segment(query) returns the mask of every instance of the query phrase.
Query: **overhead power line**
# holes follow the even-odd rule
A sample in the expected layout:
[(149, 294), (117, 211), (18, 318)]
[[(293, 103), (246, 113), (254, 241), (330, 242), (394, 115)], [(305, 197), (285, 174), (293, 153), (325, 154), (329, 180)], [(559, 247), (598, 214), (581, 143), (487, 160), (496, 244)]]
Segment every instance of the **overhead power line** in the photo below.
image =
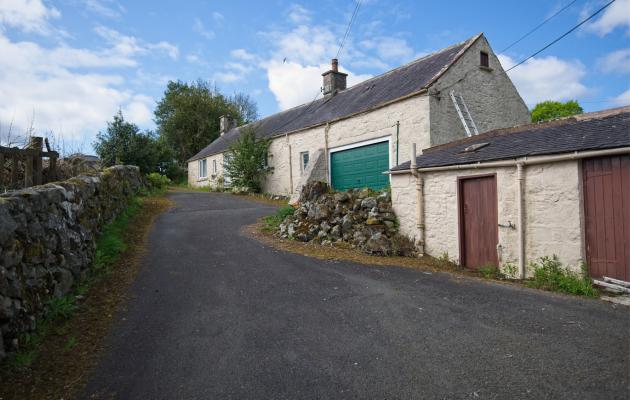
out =
[(362, 0), (358, 0), (356, 4), (352, 14), (345, 32), (336, 55), (336, 58), (338, 58), (348, 36), (352, 25), (355, 19), (362, 2)]
[[(352, 26), (355, 20), (362, 2), (362, 0), (358, 0), (356, 4), (350, 19), (347, 26), (336, 55), (336, 58), (338, 58), (341, 51), (344, 46)], [(312, 101), (297, 115), (292, 119), (286, 122), (275, 130), (279, 131), (287, 126), (288, 126), (309, 111), (318, 99), (321, 93), (319, 89)]]
[(571, 6), (579, 0), (573, 0), (565, 6), (539, 24), (528, 32), (499, 52), (499, 53), (503, 53), (511, 48), (526, 38), (537, 30), (543, 26), (555, 17), (560, 14)]
[(521, 65), (550, 47), (565, 37), (593, 18), (616, 1), (617, 0), (613, 0), (608, 3), (586, 18), (569, 30), (542, 48), (531, 55), (505, 71), (506, 73), (512, 70)]

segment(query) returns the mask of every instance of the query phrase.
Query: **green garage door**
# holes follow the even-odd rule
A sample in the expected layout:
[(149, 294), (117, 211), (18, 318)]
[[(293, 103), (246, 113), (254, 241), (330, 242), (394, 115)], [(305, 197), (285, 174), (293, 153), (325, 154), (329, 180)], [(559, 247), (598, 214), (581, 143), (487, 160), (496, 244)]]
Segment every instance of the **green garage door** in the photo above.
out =
[(362, 188), (367, 187), (374, 190), (384, 189), (389, 183), (388, 175), (382, 174), (389, 169), (389, 142), (385, 141), (379, 143), (331, 153), (331, 177), (333, 190), (346, 190), (352, 188)]

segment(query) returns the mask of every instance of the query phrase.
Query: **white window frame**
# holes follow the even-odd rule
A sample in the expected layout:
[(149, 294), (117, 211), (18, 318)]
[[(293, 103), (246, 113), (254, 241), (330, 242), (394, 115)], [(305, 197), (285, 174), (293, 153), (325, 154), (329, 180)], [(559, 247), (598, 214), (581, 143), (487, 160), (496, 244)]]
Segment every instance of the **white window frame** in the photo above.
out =
[[(308, 166), (308, 165), (310, 161), (310, 156), (309, 151), (302, 151), (304, 152), (300, 152), (300, 163), (301, 171), (304, 172)], [(308, 158), (308, 160), (305, 166), (304, 162), (304, 158), (305, 154)]]
[(198, 161), (198, 167), (199, 177), (200, 179), (207, 178), (207, 159), (202, 159)]
[[(392, 138), (391, 136), (386, 136), (354, 143), (348, 145), (344, 145), (331, 148), (329, 148), (328, 153), (328, 184), (332, 189), (332, 166), (331, 162), (333, 153), (337, 152), (365, 146), (378, 143), (388, 142), (388, 150), (389, 166), (390, 170), (394, 165), (393, 165), (391, 144)], [(389, 175), (388, 178), (391, 185), (391, 175)]]

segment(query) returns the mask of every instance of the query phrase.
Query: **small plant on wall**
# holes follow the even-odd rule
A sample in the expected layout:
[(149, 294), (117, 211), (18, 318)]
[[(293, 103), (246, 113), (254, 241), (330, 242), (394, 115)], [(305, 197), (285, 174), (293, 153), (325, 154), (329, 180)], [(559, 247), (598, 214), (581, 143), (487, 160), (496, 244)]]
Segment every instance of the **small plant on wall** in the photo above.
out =
[(226, 175), (230, 177), (232, 187), (244, 188), (257, 193), (261, 192), (264, 178), (272, 172), (273, 168), (268, 166), (267, 160), (269, 147), (271, 142), (269, 139), (261, 138), (256, 137), (254, 129), (250, 128), (245, 128), (237, 140), (230, 147), (225, 156), (225, 165)]

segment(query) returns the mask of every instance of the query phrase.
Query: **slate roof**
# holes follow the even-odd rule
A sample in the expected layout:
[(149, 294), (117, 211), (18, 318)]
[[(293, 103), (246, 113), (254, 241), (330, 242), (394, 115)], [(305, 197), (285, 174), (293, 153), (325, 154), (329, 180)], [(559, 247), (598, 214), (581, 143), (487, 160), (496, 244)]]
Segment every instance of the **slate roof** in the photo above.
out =
[[(580, 151), (630, 147), (630, 106), (624, 107), (570, 117), (542, 123), (524, 125), (511, 128), (496, 130), (424, 150), (422, 155), (418, 156), (416, 160), (418, 168), (437, 167), (512, 159), (529, 156), (537, 156), (559, 154)], [(410, 161), (392, 168), (392, 171), (410, 170)], [(467, 148), (478, 144), (478, 149), (471, 152), (462, 152)]]
[[(355, 85), (332, 96), (327, 96), (314, 102), (301, 105), (297, 107), (274, 114), (251, 124), (255, 129), (258, 137), (272, 137), (314, 126), (358, 113), (363, 112), (387, 103), (424, 90), (431, 86), (482, 34), (479, 34), (467, 40), (421, 58), (410, 63)], [(229, 146), (239, 136), (239, 128), (234, 128), (218, 138), (187, 161), (192, 161), (225, 151)]]

